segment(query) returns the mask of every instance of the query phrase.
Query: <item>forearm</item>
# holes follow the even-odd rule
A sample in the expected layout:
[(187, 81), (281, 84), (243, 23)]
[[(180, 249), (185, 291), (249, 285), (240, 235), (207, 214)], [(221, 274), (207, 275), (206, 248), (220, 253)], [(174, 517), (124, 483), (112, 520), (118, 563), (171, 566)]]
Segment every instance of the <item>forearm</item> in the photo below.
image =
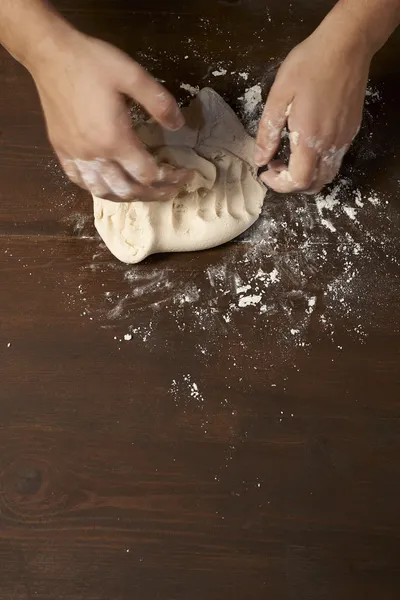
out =
[(37, 63), (57, 50), (59, 42), (72, 28), (46, 0), (0, 0), (0, 44), (4, 46), (14, 58), (26, 66), (30, 70), (34, 68)]
[(324, 29), (336, 30), (344, 38), (347, 36), (350, 42), (355, 42), (364, 45), (367, 52), (371, 54), (371, 57), (383, 46), (400, 22), (400, 0), (339, 0), (335, 6), (320, 26)]

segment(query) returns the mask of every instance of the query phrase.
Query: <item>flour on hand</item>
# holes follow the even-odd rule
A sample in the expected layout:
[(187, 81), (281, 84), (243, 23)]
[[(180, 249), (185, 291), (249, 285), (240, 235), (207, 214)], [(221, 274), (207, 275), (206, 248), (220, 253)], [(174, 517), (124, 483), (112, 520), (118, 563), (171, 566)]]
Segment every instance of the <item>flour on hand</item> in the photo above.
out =
[(96, 228), (112, 253), (121, 261), (127, 263), (138, 263), (151, 254), (162, 252), (176, 252), (200, 250), (217, 246), (233, 239), (251, 226), (257, 219), (261, 211), (266, 191), (257, 177), (257, 172), (252, 163), (254, 141), (245, 131), (236, 115), (217, 93), (205, 87), (185, 110), (186, 125), (177, 132), (164, 131), (157, 123), (151, 122), (137, 127), (137, 135), (152, 151), (159, 163), (192, 170), (194, 175), (190, 183), (172, 199), (162, 201), (118, 203), (94, 197), (94, 211)]

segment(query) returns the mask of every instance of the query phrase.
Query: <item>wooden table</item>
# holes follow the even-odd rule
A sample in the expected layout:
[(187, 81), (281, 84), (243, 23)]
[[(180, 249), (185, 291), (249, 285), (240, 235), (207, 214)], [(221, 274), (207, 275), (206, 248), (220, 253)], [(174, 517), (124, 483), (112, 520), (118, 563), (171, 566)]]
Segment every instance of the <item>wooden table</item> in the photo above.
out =
[[(400, 529), (399, 232), (399, 36), (394, 36), (374, 64), (363, 129), (338, 181), (319, 198), (267, 196), (263, 219), (243, 240), (204, 253), (155, 257), (134, 268), (119, 264), (101, 244), (92, 226), (90, 198), (64, 178), (47, 143), (38, 99), (28, 74), (4, 52), (0, 52), (0, 598), (7, 600), (253, 599), (398, 599), (400, 594)], [(212, 85), (239, 111), (245, 88), (260, 83), (266, 92), (279, 61), (312, 30), (334, 2), (286, 2), (253, 0), (210, 2), (156, 2), (112, 0), (66, 0), (55, 3), (77, 26), (134, 54), (184, 102), (189, 97), (180, 84)], [(215, 77), (211, 71), (226, 68), (227, 75)]]

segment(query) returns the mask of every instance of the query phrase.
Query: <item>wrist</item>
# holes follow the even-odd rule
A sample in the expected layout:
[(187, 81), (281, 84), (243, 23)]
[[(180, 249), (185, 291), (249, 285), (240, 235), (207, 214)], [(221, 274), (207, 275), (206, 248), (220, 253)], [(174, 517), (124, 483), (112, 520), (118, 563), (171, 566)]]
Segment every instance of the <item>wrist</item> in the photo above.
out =
[(334, 53), (338, 57), (343, 59), (359, 57), (363, 60), (371, 62), (374, 53), (374, 49), (365, 33), (354, 20), (349, 18), (345, 11), (341, 10), (336, 6), (326, 17), (312, 35), (312, 37), (319, 38), (319, 46), (326, 49), (330, 56)]
[[(70, 38), (80, 34), (45, 0), (31, 0), (27, 2), (20, 0), (10, 0), (4, 4), (0, 1), (0, 42), (16, 60), (25, 66), (31, 73), (37, 70), (40, 66), (60, 55), (63, 47), (67, 48)], [(27, 23), (23, 28), (20, 24), (22, 20)]]
[(63, 19), (57, 16), (51, 19), (30, 38), (32, 39), (26, 40), (19, 60), (33, 76), (37, 73), (47, 68), (49, 64), (57, 61), (68, 52), (68, 49), (76, 38), (82, 35)]
[(400, 17), (400, 5), (399, 0), (363, 0), (339, 0), (320, 26), (324, 30), (333, 33), (340, 41), (342, 47), (351, 51), (358, 51), (371, 60), (376, 52), (384, 45), (399, 23)]

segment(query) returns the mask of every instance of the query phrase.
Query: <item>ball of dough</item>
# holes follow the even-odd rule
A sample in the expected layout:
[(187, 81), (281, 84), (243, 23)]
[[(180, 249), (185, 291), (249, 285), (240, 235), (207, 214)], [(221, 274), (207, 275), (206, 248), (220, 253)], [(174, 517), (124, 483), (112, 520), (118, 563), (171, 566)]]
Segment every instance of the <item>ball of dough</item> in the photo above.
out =
[[(215, 92), (204, 89), (195, 101), (197, 105), (190, 115), (200, 112), (202, 118), (196, 127), (186, 127), (179, 133), (164, 132), (154, 124), (149, 124), (142, 129), (140, 137), (153, 147), (153, 153), (160, 163), (191, 169), (195, 172), (192, 181), (171, 200), (144, 202), (138, 201), (117, 203), (94, 197), (94, 211), (96, 228), (112, 253), (120, 260), (126, 263), (138, 263), (151, 254), (163, 252), (176, 252), (200, 250), (220, 245), (239, 235), (255, 222), (261, 211), (265, 194), (265, 187), (257, 178), (255, 168), (251, 166), (253, 140), (249, 137), (233, 112)], [(225, 125), (230, 128), (226, 131), (221, 121), (221, 108), (230, 116)], [(232, 131), (232, 114), (237, 122)], [(214, 130), (217, 122), (220, 135)], [(159, 145), (161, 141), (166, 141), (169, 145)], [(179, 140), (184, 145), (176, 145)]]

